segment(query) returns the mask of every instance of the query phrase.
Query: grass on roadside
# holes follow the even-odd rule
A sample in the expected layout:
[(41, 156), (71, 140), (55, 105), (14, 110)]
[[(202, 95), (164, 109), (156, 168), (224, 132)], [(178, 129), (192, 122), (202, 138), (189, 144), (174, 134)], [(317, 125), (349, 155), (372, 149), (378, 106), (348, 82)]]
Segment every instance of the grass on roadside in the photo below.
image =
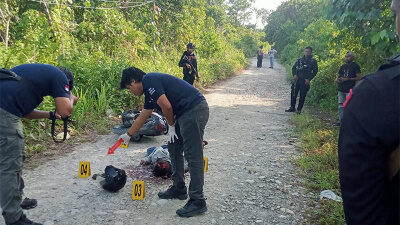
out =
[[(291, 118), (291, 122), (295, 125), (294, 133), (301, 141), (301, 156), (296, 159), (296, 164), (300, 167), (305, 183), (307, 189), (315, 193), (319, 193), (324, 190), (331, 190), (335, 193), (340, 195), (339, 173), (338, 169), (337, 142), (339, 134), (339, 130), (325, 124), (316, 116), (304, 112), (300, 115), (295, 115)], [(309, 204), (311, 209), (308, 213), (312, 217), (307, 219), (312, 220), (312, 224), (345, 224), (343, 208), (342, 203), (329, 200), (322, 200), (317, 203), (313, 201)]]

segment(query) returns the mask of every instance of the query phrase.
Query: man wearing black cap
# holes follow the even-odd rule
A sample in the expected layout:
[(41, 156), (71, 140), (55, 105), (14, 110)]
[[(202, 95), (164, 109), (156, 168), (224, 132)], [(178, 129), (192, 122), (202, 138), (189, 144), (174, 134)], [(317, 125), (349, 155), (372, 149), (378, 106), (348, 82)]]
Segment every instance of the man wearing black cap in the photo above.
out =
[(187, 51), (184, 52), (179, 62), (179, 66), (184, 68), (183, 69), (183, 73), (184, 75), (183, 80), (187, 81), (189, 84), (193, 85), (196, 76), (196, 80), (199, 81), (199, 79), (197, 67), (197, 61), (196, 56), (194, 52), (195, 45), (191, 43), (187, 43)]
[[(27, 219), (21, 208), (30, 208), (21, 203), (23, 193), (24, 183), (22, 177), (23, 162), (25, 157), (24, 138), (22, 126), (20, 118), (36, 119), (49, 118), (56, 116), (58, 118), (70, 116), (78, 98), (73, 95), (70, 91), (73, 87), (73, 75), (68, 69), (44, 64), (24, 64), (13, 68), (8, 71), (2, 71), (0, 83), (0, 190), (0, 203), (3, 215), (6, 225), (40, 225)], [(52, 112), (36, 110), (35, 108), (42, 102), (44, 96), (53, 96), (56, 109), (56, 115)], [(36, 202), (31, 198), (31, 208), (36, 206)]]
[[(399, 144), (400, 140), (400, 55), (380, 66), (377, 72), (366, 76), (359, 83), (349, 94), (348, 100), (344, 104), (344, 112), (340, 132), (338, 148), (340, 184), (343, 198), (343, 203), (346, 222), (349, 225), (371, 225), (375, 224), (400, 225), (400, 148)], [(400, 35), (400, 0), (392, 0), (392, 9), (396, 14), (397, 34)]]
[[(291, 89), (291, 105), (289, 109), (285, 110), (287, 112), (295, 112), (298, 114), (300, 114), (304, 104), (307, 93), (310, 88), (310, 81), (314, 78), (318, 71), (318, 66), (317, 61), (313, 58), (312, 53), (312, 47), (309, 46), (305, 48), (303, 57), (298, 59), (292, 68), (293, 82)], [(300, 95), (297, 112), (295, 108), (297, 96), (300, 91)]]

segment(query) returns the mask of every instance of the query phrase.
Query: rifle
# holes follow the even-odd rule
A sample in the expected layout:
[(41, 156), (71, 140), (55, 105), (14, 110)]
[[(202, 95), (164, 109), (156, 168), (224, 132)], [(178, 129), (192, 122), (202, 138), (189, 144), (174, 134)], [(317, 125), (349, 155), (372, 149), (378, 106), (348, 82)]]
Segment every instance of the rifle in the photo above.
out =
[(188, 56), (184, 55), (183, 58), (186, 62), (187, 63), (191, 66), (191, 71), (192, 69), (197, 77), (198, 73), (196, 69), (193, 65), (191, 61), (189, 60)]

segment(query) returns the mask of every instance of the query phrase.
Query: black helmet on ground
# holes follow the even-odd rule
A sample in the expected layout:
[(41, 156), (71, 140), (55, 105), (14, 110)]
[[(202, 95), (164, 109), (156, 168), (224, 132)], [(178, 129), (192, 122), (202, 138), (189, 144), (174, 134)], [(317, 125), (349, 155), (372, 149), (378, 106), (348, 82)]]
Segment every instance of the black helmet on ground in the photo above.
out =
[[(110, 165), (105, 168), (105, 173), (101, 175), (99, 175), (105, 179), (99, 182), (103, 189), (104, 189), (111, 192), (116, 192), (122, 188), (123, 188), (126, 182), (127, 178), (125, 171), (121, 169), (119, 169), (111, 165)], [(92, 179), (96, 179), (95, 175)]]

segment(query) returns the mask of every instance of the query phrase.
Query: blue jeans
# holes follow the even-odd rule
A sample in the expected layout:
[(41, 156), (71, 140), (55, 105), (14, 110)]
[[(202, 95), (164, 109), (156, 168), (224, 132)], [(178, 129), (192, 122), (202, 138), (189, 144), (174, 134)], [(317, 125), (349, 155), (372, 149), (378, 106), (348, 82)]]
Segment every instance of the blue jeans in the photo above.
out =
[(273, 68), (274, 66), (274, 57), (270, 57), (270, 67)]
[(343, 115), (344, 108), (343, 105), (346, 100), (346, 98), (349, 94), (350, 93), (346, 93), (344, 92), (338, 91), (338, 112), (339, 122), (341, 122)]

